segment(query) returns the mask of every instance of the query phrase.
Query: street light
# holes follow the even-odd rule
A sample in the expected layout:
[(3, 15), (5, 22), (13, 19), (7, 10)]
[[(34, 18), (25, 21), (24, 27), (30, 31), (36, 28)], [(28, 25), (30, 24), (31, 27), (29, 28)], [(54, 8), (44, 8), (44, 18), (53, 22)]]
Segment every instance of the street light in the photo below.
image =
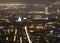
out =
[(29, 43), (32, 43), (32, 41), (31, 41), (27, 30), (27, 26), (24, 27), (24, 28), (28, 39)]

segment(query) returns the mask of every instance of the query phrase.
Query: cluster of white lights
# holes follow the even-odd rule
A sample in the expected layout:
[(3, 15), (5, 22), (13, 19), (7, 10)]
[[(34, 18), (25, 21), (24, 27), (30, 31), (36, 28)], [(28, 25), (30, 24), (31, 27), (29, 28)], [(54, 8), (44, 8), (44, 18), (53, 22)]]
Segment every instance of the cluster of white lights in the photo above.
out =
[[(18, 22), (22, 21), (22, 18), (19, 16), (18, 21), (17, 19)], [(28, 18), (24, 17), (23, 19), (26, 20)]]

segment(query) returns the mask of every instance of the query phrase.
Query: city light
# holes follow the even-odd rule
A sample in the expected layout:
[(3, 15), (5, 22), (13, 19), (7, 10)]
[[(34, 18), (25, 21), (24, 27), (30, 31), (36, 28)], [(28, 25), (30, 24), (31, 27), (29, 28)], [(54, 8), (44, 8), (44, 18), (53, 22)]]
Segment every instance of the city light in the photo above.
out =
[(14, 6), (23, 5), (27, 5), (23, 3), (0, 3), (1, 6)]
[(22, 21), (20, 16), (18, 19), (18, 22)]
[(27, 26), (24, 27), (28, 40), (29, 43), (32, 43), (30, 39), (29, 34), (27, 30)]
[(26, 17), (22, 19), (28, 19)]
[(53, 33), (54, 31), (55, 30), (51, 30), (50, 33)]
[(22, 43), (22, 37), (20, 37), (20, 43)]
[(29, 11), (31, 12), (26, 12), (29, 13), (46, 13), (43, 11)]
[(50, 0), (44, 0), (46, 1), (42, 0), (0, 0), (0, 43), (60, 43), (60, 1), (56, 0), (52, 0), (54, 1)]
[(13, 40), (16, 41), (16, 35), (15, 35)]
[(6, 37), (6, 40), (8, 40), (8, 37)]
[(15, 36), (17, 33), (17, 29), (15, 29)]

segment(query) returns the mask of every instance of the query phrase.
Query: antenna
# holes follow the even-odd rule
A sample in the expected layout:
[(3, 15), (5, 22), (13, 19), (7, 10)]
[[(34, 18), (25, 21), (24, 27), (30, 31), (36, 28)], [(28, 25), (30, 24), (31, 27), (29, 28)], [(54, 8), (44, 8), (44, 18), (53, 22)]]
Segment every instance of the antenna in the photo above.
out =
[(48, 11), (48, 7), (45, 7), (45, 13), (48, 14), (49, 14)]

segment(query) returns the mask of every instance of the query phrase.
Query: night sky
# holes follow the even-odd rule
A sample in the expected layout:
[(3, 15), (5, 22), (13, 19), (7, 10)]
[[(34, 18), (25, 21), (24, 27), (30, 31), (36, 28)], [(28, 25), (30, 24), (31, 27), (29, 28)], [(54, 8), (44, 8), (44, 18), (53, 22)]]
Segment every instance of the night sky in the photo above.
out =
[[(37, 4), (42, 5), (43, 4), (47, 6), (53, 3), (58, 2), (60, 3), (60, 0), (0, 0), (0, 3), (18, 3), (31, 4)], [(42, 10), (43, 12), (44, 8), (40, 7), (32, 7), (32, 6), (28, 8), (27, 7), (26, 11), (36, 10), (34, 11), (38, 10), (36, 11), (41, 11)], [(57, 11), (58, 8), (60, 11), (60, 4), (56, 5), (53, 5), (53, 7), (49, 8), (49, 11)]]
[(28, 3), (32, 4), (35, 3), (42, 4), (46, 4), (51, 3), (56, 1), (60, 1), (60, 0), (0, 0), (0, 3)]

